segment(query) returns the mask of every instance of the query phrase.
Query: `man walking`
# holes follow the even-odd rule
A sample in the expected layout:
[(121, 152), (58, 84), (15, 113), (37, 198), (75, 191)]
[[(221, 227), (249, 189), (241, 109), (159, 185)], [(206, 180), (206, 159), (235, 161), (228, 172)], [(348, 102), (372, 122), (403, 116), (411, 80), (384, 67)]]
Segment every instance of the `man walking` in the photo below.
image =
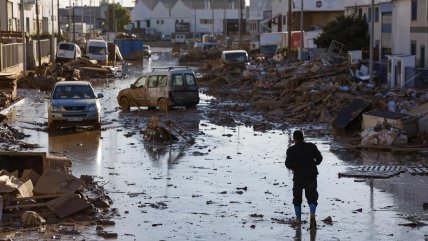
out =
[(304, 141), (304, 135), (302, 131), (296, 130), (293, 134), (293, 139), (295, 144), (288, 148), (285, 164), (287, 168), (293, 170), (293, 201), (296, 217), (296, 224), (301, 225), (301, 206), (303, 189), (305, 189), (305, 195), (309, 205), (310, 211), (310, 225), (312, 229), (316, 227), (315, 213), (316, 211), (318, 196), (317, 187), (317, 179), (318, 171), (316, 166), (320, 164), (322, 160), (322, 155), (314, 143), (308, 143)]

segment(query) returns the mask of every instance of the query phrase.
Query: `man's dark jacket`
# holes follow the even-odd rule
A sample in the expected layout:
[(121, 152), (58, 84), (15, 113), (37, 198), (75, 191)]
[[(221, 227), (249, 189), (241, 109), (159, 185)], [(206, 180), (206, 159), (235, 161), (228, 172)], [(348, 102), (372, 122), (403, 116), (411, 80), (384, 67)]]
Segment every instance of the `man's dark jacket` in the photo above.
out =
[(322, 156), (315, 144), (302, 141), (297, 141), (295, 144), (287, 149), (287, 154), (285, 163), (286, 167), (293, 170), (294, 175), (294, 179), (298, 179), (317, 178), (318, 172), (316, 165), (320, 164), (322, 160)]

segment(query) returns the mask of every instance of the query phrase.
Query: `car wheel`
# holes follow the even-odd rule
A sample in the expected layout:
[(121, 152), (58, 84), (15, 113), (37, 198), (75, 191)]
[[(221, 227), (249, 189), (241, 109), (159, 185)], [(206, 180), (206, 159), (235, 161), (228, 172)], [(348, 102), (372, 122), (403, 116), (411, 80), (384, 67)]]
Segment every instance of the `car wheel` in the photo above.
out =
[(196, 104), (189, 104), (184, 106), (188, 109), (192, 109), (196, 108)]
[(60, 129), (60, 126), (57, 124), (51, 122), (50, 124), (48, 121), (48, 134), (51, 135), (57, 135)]
[(163, 99), (160, 99), (158, 103), (159, 109), (159, 110), (163, 112), (167, 112), (169, 108), (168, 103), (168, 102), (165, 98), (161, 98)]
[(121, 110), (129, 111), (130, 109), (130, 107), (128, 99), (126, 97), (122, 97), (120, 100), (120, 104), (119, 102), (121, 108), (123, 109)]
[(97, 123), (96, 121), (93, 125), (94, 130), (100, 130), (101, 128), (101, 123), (97, 121)]

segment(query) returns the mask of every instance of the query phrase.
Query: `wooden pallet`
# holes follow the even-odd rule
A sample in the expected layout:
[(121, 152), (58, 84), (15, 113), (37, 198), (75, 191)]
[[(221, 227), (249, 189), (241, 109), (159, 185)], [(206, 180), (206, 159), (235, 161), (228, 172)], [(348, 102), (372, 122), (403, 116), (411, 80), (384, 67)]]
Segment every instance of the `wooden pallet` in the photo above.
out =
[(407, 167), (406, 171), (411, 174), (414, 175), (428, 175), (428, 167), (424, 166), (415, 166), (411, 167)]
[(393, 176), (397, 175), (405, 171), (405, 168), (404, 168), (400, 166), (361, 166), (356, 168), (355, 168), (347, 172), (342, 173), (338, 173), (339, 177), (349, 177), (368, 178), (389, 178)]

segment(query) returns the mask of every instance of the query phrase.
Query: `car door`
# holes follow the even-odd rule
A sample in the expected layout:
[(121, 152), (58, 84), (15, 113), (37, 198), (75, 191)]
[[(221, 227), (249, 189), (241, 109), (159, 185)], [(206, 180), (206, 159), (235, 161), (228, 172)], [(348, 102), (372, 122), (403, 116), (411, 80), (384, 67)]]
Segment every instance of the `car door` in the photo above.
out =
[(168, 98), (168, 90), (167, 86), (168, 82), (168, 76), (166, 75), (158, 75), (158, 85), (156, 89), (156, 92), (158, 99), (163, 98)]
[(158, 76), (156, 75), (150, 75), (152, 76), (148, 76), (147, 85), (147, 90), (148, 106), (157, 106), (158, 96), (157, 92), (158, 80)]
[(132, 98), (137, 102), (139, 106), (147, 106), (148, 104), (148, 95), (146, 85), (147, 80), (147, 76), (142, 76), (144, 77), (141, 77), (134, 82), (133, 90), (133, 94)]

